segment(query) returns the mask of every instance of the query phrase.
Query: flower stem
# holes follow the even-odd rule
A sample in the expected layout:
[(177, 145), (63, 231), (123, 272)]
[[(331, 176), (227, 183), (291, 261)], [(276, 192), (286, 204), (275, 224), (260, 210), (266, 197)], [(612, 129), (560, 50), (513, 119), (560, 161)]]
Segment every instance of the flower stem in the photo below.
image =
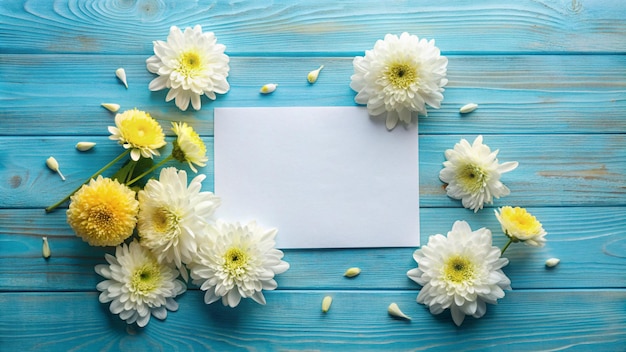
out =
[(117, 157), (103, 167), (91, 176), (70, 193), (64, 198), (58, 202), (50, 206), (45, 209), (46, 212), (51, 212), (59, 206), (66, 201), (84, 185), (94, 178), (101, 174), (110, 167), (116, 163), (124, 157), (130, 153), (131, 149), (127, 149)]
[(509, 240), (504, 247), (503, 247), (501, 251), (501, 255), (505, 254), (504, 253), (513, 241), (510, 237)]
[(126, 185), (130, 187), (133, 184), (152, 172), (167, 162), (173, 159), (173, 155), (169, 155), (169, 156), (163, 159), (158, 163), (154, 165), (150, 168), (138, 176), (131, 180), (127, 182), (126, 181)]

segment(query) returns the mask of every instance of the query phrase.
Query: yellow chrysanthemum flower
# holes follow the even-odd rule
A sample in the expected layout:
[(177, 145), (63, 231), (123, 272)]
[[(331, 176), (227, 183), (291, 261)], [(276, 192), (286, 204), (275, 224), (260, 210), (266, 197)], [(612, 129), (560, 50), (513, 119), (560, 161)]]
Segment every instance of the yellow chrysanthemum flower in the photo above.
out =
[(172, 122), (172, 131), (177, 135), (172, 154), (175, 159), (183, 163), (187, 162), (192, 170), (197, 173), (197, 170), (194, 166), (194, 164), (201, 167), (205, 167), (208, 157), (206, 156), (207, 150), (206, 146), (198, 134), (194, 130), (193, 128), (185, 123), (176, 123)]
[(500, 213), (496, 210), (494, 211), (496, 216), (502, 227), (503, 232), (514, 242), (522, 241), (528, 245), (538, 247), (543, 247), (546, 241), (544, 237), (547, 233), (543, 228), (540, 222), (524, 208), (505, 206), (500, 209)]
[(71, 202), (67, 211), (67, 221), (77, 235), (93, 246), (116, 246), (132, 235), (137, 219), (139, 204), (135, 197), (135, 192), (126, 186), (115, 180), (98, 176), (97, 180), (93, 179), (74, 194), (71, 198)]
[(166, 144), (165, 136), (159, 123), (148, 114), (135, 108), (116, 115), (115, 120), (116, 126), (109, 126), (108, 129), (111, 134), (108, 139), (116, 140), (127, 149), (131, 148), (131, 158), (135, 161), (139, 160), (140, 156), (151, 159), (153, 155), (160, 155), (157, 150)]

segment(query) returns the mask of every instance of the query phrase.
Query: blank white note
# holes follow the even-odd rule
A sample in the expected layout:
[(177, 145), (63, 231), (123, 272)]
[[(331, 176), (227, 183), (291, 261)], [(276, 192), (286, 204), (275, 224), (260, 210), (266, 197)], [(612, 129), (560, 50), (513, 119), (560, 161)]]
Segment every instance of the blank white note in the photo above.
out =
[(215, 108), (214, 135), (215, 192), (223, 201), (216, 215), (223, 220), (247, 222), (253, 219), (266, 228), (274, 227), (278, 229), (277, 248), (419, 247), (419, 206), (418, 133), (415, 124), (406, 127), (400, 125), (392, 131), (387, 131), (382, 120), (370, 118), (365, 107), (264, 107), (260, 108)]

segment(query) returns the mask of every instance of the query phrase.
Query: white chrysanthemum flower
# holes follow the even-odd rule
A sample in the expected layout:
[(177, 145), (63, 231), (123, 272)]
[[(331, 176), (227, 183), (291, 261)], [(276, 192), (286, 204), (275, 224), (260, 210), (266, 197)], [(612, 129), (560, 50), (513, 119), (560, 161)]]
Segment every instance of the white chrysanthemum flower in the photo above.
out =
[(167, 317), (167, 310), (174, 311), (178, 310), (178, 305), (174, 298), (186, 291), (186, 287), (182, 281), (176, 279), (180, 273), (174, 268), (159, 262), (149, 250), (140, 246), (138, 242), (134, 241), (129, 245), (123, 244), (117, 247), (115, 257), (109, 254), (104, 255), (109, 264), (100, 264), (95, 266), (95, 272), (107, 279), (96, 286), (101, 293), (99, 299), (101, 303), (110, 303), (110, 313), (117, 314), (129, 324), (136, 322), (138, 326), (142, 327), (148, 324), (151, 315), (162, 320)]
[(539, 247), (543, 247), (546, 241), (545, 237), (547, 233), (543, 228), (542, 224), (531, 214), (525, 209), (525, 208), (505, 206), (500, 209), (500, 213), (496, 210), (494, 210), (496, 217), (500, 223), (503, 231), (506, 236), (510, 238), (512, 242), (517, 242), (521, 241), (530, 246)]
[(499, 180), (502, 174), (513, 170), (518, 166), (518, 162), (506, 162), (498, 165), (497, 155), (499, 150), (492, 152), (488, 146), (482, 143), (483, 137), (479, 135), (471, 146), (467, 140), (463, 139), (452, 148), (445, 151), (445, 156), (447, 160), (443, 163), (444, 167), (440, 172), (439, 178), (447, 184), (446, 191), (448, 196), (455, 199), (461, 199), (464, 207), (477, 211), (483, 208), (483, 204), (491, 204), (494, 197), (498, 198), (510, 194), (509, 189)]
[(443, 98), (443, 88), (448, 82), (446, 75), (448, 59), (440, 55), (440, 51), (435, 45), (433, 40), (428, 41), (409, 34), (405, 32), (399, 36), (387, 34), (383, 40), (378, 40), (372, 50), (367, 50), (364, 57), (358, 56), (354, 58), (353, 62), (355, 73), (351, 77), (350, 87), (358, 93), (354, 100), (359, 104), (366, 104), (370, 115), (377, 116), (386, 112), (386, 125), (389, 130), (393, 129), (399, 121), (410, 123), (412, 111), (427, 116), (425, 104), (438, 109)]
[(262, 290), (273, 290), (278, 286), (273, 276), (284, 272), (289, 269), (289, 264), (282, 260), (283, 252), (274, 248), (277, 229), (264, 230), (254, 222), (243, 225), (236, 223), (231, 224), (218, 220), (216, 226), (211, 226), (209, 236), (205, 237), (205, 243), (199, 246), (198, 257), (189, 266), (193, 282), (206, 292), (205, 297), (205, 303), (209, 304), (221, 299), (223, 304), (232, 307), (237, 306), (242, 298), (251, 298), (259, 304), (266, 304)]
[(505, 297), (504, 289), (511, 289), (509, 279), (500, 269), (508, 264), (508, 258), (501, 258), (500, 248), (492, 246), (492, 236), (490, 230), (482, 228), (473, 232), (467, 222), (457, 220), (446, 237), (440, 234), (430, 236), (428, 244), (415, 251), (413, 256), (419, 267), (406, 272), (410, 279), (423, 286), (417, 297), (417, 302), (429, 306), (431, 314), (439, 314), (449, 307), (454, 322), (457, 326), (461, 325), (466, 315), (470, 315), (476, 318), (482, 317), (486, 312), (486, 303), (497, 304), (497, 299)]
[(159, 261), (172, 262), (180, 269), (183, 278), (187, 279), (186, 271), (181, 265), (191, 262), (197, 251), (197, 237), (205, 231), (209, 221), (215, 210), (220, 204), (220, 199), (211, 192), (201, 192), (202, 182), (206, 176), (198, 175), (187, 185), (187, 172), (171, 167), (161, 169), (159, 180), (150, 179), (142, 190), (138, 192), (139, 210), (137, 227), (141, 245), (151, 250), (157, 257)]
[(226, 93), (230, 88), (227, 78), (229, 71), (229, 58), (224, 52), (226, 47), (218, 43), (213, 32), (203, 33), (201, 26), (197, 25), (193, 28), (188, 27), (182, 32), (177, 26), (171, 26), (167, 41), (153, 41), (153, 47), (155, 55), (146, 60), (147, 68), (151, 73), (160, 75), (149, 83), (150, 91), (155, 91), (170, 88), (165, 101), (174, 99), (177, 107), (183, 111), (187, 110), (190, 100), (195, 110), (199, 110), (201, 106), (201, 96), (206, 95), (209, 99), (216, 100), (215, 93), (222, 94)]

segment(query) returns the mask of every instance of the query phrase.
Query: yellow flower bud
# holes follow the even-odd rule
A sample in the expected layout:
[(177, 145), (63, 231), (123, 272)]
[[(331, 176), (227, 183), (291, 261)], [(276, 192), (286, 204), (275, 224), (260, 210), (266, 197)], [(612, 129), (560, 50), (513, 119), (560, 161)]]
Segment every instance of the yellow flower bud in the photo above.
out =
[(326, 296), (323, 298), (322, 305), (322, 311), (323, 313), (327, 313), (329, 310), (332, 303), (332, 297), (330, 296)]
[(324, 65), (321, 65), (319, 68), (308, 73), (307, 78), (308, 82), (312, 84), (315, 83), (318, 77), (320, 72), (324, 67)]
[(278, 85), (279, 84), (275, 84), (271, 83), (270, 84), (266, 84), (260, 88), (260, 93), (265, 94), (269, 94), (275, 91)]
[(357, 267), (353, 267), (348, 269), (347, 269), (345, 273), (344, 274), (345, 277), (351, 278), (356, 276), (360, 274), (361, 270), (361, 269)]

